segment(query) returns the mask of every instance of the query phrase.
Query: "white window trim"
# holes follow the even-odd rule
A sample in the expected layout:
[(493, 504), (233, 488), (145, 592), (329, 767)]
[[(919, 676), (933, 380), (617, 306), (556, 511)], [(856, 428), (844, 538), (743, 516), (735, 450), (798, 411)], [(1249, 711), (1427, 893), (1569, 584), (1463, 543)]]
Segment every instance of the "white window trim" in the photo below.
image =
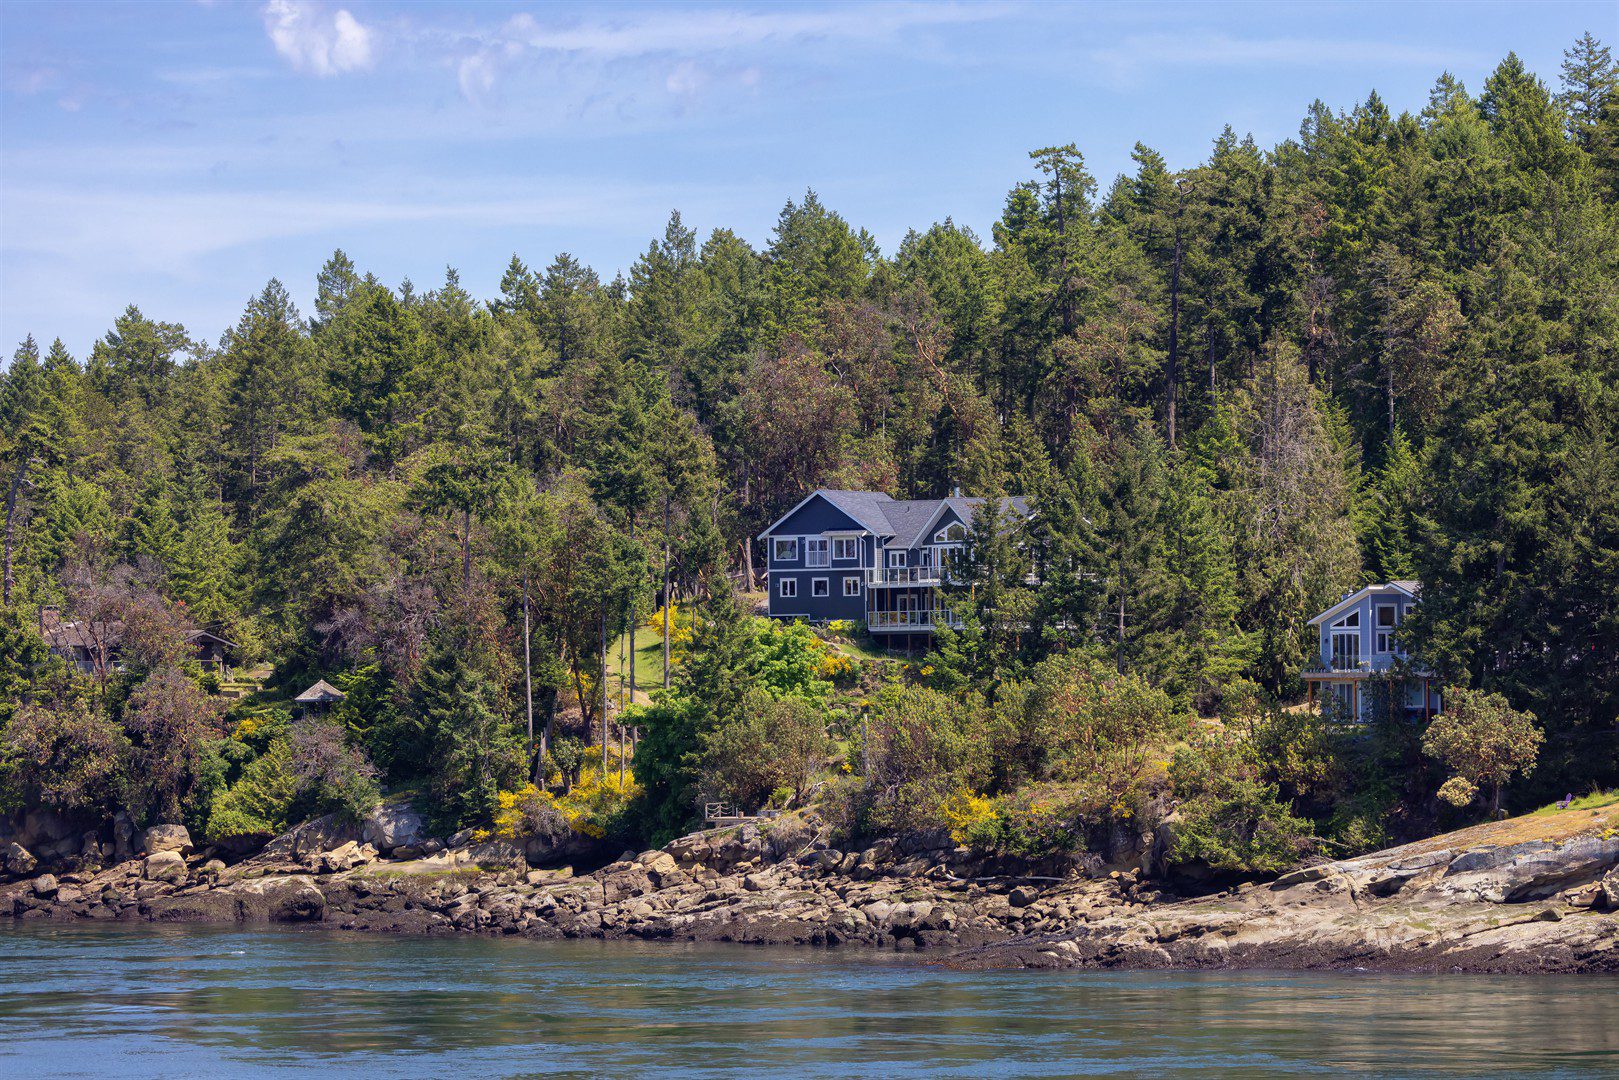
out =
[(848, 575), (843, 577), (843, 597), (855, 597), (861, 595), (861, 577), (858, 575)]
[(777, 596), (784, 599), (797, 598), (797, 578), (783, 577), (778, 580), (778, 589)]
[(811, 598), (829, 598), (830, 594), (829, 577), (821, 576), (811, 578)]
[[(831, 542), (827, 537), (804, 537), (803, 553), (804, 565), (808, 568), (824, 568), (831, 565)], [(821, 561), (811, 561), (815, 549), (811, 546), (817, 544), (825, 545)]]
[[(1374, 637), (1374, 655), (1385, 656), (1395, 653), (1394, 634), (1400, 622), (1399, 604), (1380, 602), (1374, 605), (1372, 625)], [(1379, 620), (1380, 613), (1385, 610), (1393, 612), (1393, 621), (1385, 627)]]
[(908, 552), (904, 549), (898, 549), (896, 550), (888, 550), (887, 555), (886, 564), (887, 568), (906, 568), (908, 565)]
[[(800, 537), (775, 537), (773, 541), (771, 552), (771, 562), (794, 562), (798, 561), (801, 548)], [(790, 555), (781, 555), (777, 549), (777, 545), (788, 544), (792, 545), (792, 551)]]
[[(954, 543), (962, 543), (965, 539), (965, 526), (958, 522), (954, 522), (950, 525), (937, 531), (934, 536), (935, 544)], [(954, 538), (948, 535), (952, 529), (960, 529), (962, 534)]]
[[(832, 541), (832, 560), (839, 561), (859, 560), (861, 552), (860, 545), (860, 538), (856, 536), (833, 536)], [(839, 545), (850, 545), (854, 545), (852, 554), (839, 554), (838, 549)]]

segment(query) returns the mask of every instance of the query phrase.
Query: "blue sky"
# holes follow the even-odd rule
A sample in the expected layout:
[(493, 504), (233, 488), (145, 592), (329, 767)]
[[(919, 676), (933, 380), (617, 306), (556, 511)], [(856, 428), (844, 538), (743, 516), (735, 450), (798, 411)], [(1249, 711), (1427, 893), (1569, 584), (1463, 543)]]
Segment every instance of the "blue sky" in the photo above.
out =
[(1226, 122), (1269, 145), (1294, 134), (1312, 98), (1348, 109), (1374, 88), (1395, 108), (1420, 108), (1435, 77), (1448, 68), (1474, 89), (1509, 49), (1554, 83), (1563, 49), (1586, 28), (1619, 46), (1615, 3), (1163, 4), (950, 3), (747, 5), (336, 3), (9, 3), (0, 12), (0, 342), (60, 336), (81, 357), (128, 302), (213, 342), (269, 277), (280, 277), (307, 312), (318, 267), (336, 246), (388, 282), (434, 287), (452, 264), (475, 295), (490, 297), (512, 252), (539, 266), (568, 250), (609, 276), (628, 267), (676, 207), (702, 233), (722, 224), (763, 245), (782, 204), (810, 187), (890, 252), (907, 230), (950, 216), (987, 236), (1009, 186), (1030, 174), (1028, 149), (1075, 141), (1105, 188), (1139, 138), (1180, 166), (1198, 162)]

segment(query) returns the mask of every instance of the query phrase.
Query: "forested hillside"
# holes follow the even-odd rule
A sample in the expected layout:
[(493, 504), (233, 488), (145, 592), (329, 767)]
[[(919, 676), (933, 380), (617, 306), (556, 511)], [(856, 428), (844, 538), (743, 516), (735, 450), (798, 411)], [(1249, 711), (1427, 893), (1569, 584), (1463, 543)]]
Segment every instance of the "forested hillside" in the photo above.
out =
[[(699, 609), (671, 694), (648, 713), (635, 767), (660, 829), (682, 824), (728, 717), (761, 710), (753, 694), (801, 703), (759, 739), (813, 727), (822, 696), (796, 693), (743, 614), (760, 530), (815, 486), (877, 489), (898, 497), (1027, 495), (1036, 513), (1027, 535), (997, 535), (974, 551), (969, 624), (881, 693), (894, 721), (1002, 708), (1008, 686), (1060, 713), (1060, 672), (1111, 672), (1153, 702), (1146, 713), (1229, 717), (1301, 699), (1313, 615), (1356, 585), (1398, 578), (1424, 583), (1406, 644), (1452, 684), (1500, 693), (1547, 730), (1536, 782), (1556, 794), (1619, 781), (1619, 96), (1610, 52), (1588, 36), (1572, 48), (1556, 89), (1509, 56), (1477, 89), (1442, 75), (1421, 112), (1394, 114), (1376, 94), (1344, 112), (1317, 103), (1293, 139), (1267, 149), (1227, 128), (1201, 164), (1177, 170), (1143, 142), (1132, 174), (1099, 184), (1074, 144), (1036, 149), (987, 237), (945, 221), (914, 230), (890, 253), (810, 192), (787, 203), (763, 247), (722, 228), (700, 237), (676, 215), (627, 273), (608, 279), (567, 255), (514, 254), (495, 298), (471, 297), (452, 270), (432, 288), (378, 281), (339, 250), (319, 269), (314, 310), (302, 313), (272, 280), (218, 340), (130, 306), (85, 357), (25, 340), (0, 385), (0, 465), (5, 495), (5, 607), (0, 629), (1, 752), (9, 803), (190, 821), (223, 835), (233, 814), (277, 826), (294, 798), (354, 804), (383, 786), (422, 785), (457, 823), (483, 822), (524, 778), (529, 709), (581, 741), (601, 730), (603, 644), (659, 610), (665, 581), (682, 610)], [(171, 643), (195, 626), (230, 639), (243, 662), (272, 662), (283, 699), (323, 675), (349, 693), (333, 724), (289, 732), (284, 711), (228, 709)], [(1334, 750), (1257, 768), (1256, 782), (1300, 812), (1354, 794), (1365, 826), (1414, 790), (1420, 730), (1367, 756), (1327, 799)], [(40, 608), (124, 624), (124, 670), (85, 675), (47, 662), (37, 629)], [(992, 758), (952, 783), (990, 794), (1065, 775), (1059, 764)], [(1272, 757), (1302, 754), (1296, 731)]]

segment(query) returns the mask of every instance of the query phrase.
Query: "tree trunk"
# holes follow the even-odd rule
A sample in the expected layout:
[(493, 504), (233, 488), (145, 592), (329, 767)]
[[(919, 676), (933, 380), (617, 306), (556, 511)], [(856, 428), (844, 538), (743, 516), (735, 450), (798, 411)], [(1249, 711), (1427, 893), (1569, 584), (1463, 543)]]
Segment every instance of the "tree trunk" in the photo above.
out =
[(9, 607), (15, 583), (14, 568), (15, 514), (19, 495), (26, 478), (29, 461), (25, 455), (19, 462), (8, 487), (5, 504), (3, 572), (0, 576), (0, 602)]
[(535, 740), (531, 656), (531, 622), (528, 578), (525, 573), (522, 586), (523, 620), (524, 678), (528, 749), (532, 757), (531, 780), (538, 778), (545, 747), (540, 747), (536, 753)]
[(600, 703), (601, 712), (600, 723), (601, 748), (604, 778), (606, 767), (606, 751), (608, 746), (607, 720), (609, 707), (608, 674), (608, 660), (609, 654), (606, 607), (604, 602), (601, 614), (601, 652), (600, 675), (601, 682)]
[[(636, 678), (636, 658), (635, 635), (637, 627), (637, 614), (632, 596), (627, 628), (628, 668), (628, 701), (631, 706), (635, 704)], [(632, 546), (635, 541), (635, 522), (632, 517), (630, 524), (630, 539)]]
[(1171, 297), (1168, 354), (1166, 368), (1166, 412), (1168, 441), (1171, 448), (1175, 448), (1177, 435), (1177, 412), (1179, 351), (1180, 277), (1182, 257), (1182, 242), (1179, 223), (1177, 219), (1175, 234), (1171, 281)]
[(666, 493), (664, 513), (663, 548), (663, 585), (662, 594), (663, 616), (662, 620), (663, 640), (663, 674), (662, 685), (665, 690), (670, 689), (670, 662), (671, 654), (670, 641), (671, 627), (670, 608), (672, 600), (670, 589), (670, 550), (669, 533), (671, 522), (670, 497)]

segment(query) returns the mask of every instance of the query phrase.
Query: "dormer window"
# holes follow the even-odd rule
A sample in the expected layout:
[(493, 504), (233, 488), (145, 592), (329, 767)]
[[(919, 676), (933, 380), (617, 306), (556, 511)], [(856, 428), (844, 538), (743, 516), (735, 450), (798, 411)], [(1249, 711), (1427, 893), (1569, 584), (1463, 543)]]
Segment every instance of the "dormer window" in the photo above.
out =
[(773, 545), (773, 561), (780, 562), (792, 562), (798, 560), (798, 538), (776, 538)]

